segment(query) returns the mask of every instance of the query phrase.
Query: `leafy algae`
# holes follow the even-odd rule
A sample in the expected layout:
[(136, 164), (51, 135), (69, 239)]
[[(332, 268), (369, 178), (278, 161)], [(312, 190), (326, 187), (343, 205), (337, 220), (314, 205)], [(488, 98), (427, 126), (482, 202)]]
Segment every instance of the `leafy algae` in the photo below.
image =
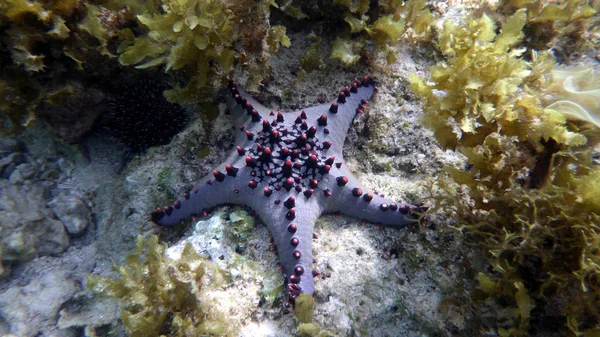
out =
[(91, 275), (88, 279), (87, 287), (96, 293), (117, 298), (122, 304), (121, 318), (131, 337), (174, 336), (233, 336), (237, 328), (229, 324), (226, 314), (218, 310), (207, 293), (222, 286), (226, 276), (215, 264), (199, 256), (189, 242), (185, 247), (180, 260), (174, 261), (165, 256), (166, 244), (159, 244), (157, 236), (153, 236), (147, 241), (140, 236), (137, 240), (136, 251), (127, 257), (125, 266), (121, 266), (117, 269), (121, 279), (112, 279)]
[[(531, 50), (529, 62), (523, 58), (526, 49), (521, 47), (524, 36), (522, 30), (528, 21), (527, 11), (520, 9), (507, 19), (497, 34), (495, 22), (485, 15), (479, 18), (467, 17), (463, 26), (447, 20), (438, 37), (438, 48), (447, 59), (431, 67), (427, 78), (410, 75), (411, 88), (424, 102), (423, 123), (432, 130), (443, 148), (457, 150), (466, 156), (469, 166), (468, 170), (446, 167), (447, 177), (440, 177), (429, 191), (436, 208), (443, 208), (458, 218), (454, 228), (464, 233), (469, 241), (480, 245), (488, 252), (493, 273), (481, 273), (478, 280), (484, 292), (503, 305), (514, 308), (512, 316), (506, 317), (513, 324), (498, 331), (501, 336), (527, 336), (532, 322), (545, 313), (557, 309), (566, 319), (557, 323), (560, 334), (576, 336), (598, 333), (600, 325), (600, 272), (598, 254), (600, 250), (600, 168), (592, 165), (592, 149), (599, 143), (594, 119), (576, 117), (562, 106), (549, 104), (543, 98), (551, 96), (557, 101), (585, 104), (587, 96), (580, 97), (555, 88), (551, 79), (564, 86), (564, 82), (551, 75), (557, 69), (550, 53)], [(456, 197), (461, 190), (467, 195), (465, 200)], [(552, 308), (551, 302), (561, 304), (560, 308)]]

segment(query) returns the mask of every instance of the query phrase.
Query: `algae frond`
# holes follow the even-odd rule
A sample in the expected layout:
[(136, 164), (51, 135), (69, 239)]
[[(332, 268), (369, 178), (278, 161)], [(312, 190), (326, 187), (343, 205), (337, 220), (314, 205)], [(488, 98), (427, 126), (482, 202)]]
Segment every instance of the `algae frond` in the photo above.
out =
[(435, 20), (435, 16), (426, 7), (426, 0), (410, 0), (406, 1), (392, 0), (377, 0), (377, 10), (372, 9), (369, 1), (363, 0), (352, 1), (348, 0), (335, 0), (334, 3), (346, 8), (345, 21), (349, 27), (349, 33), (339, 37), (333, 42), (331, 57), (338, 59), (347, 66), (357, 63), (371, 40), (377, 47), (377, 52), (382, 54), (389, 64), (397, 61), (391, 46), (397, 43), (403, 38), (413, 41), (426, 39), (430, 36), (431, 26)]
[(2, 36), (2, 60), (0, 66), (0, 132), (17, 133), (33, 123), (36, 119), (36, 110), (45, 93), (54, 91), (65, 84), (69, 76), (82, 76), (78, 72), (88, 65), (84, 61), (100, 54), (110, 58), (107, 45), (115, 30), (109, 24), (105, 25), (102, 20), (107, 18), (110, 14), (101, 6), (76, 0), (52, 1), (7, 0), (0, 2), (0, 32)]
[(214, 301), (209, 298), (209, 291), (220, 288), (224, 284), (226, 276), (215, 264), (198, 255), (189, 242), (185, 247), (179, 261), (171, 260), (165, 256), (166, 244), (159, 244), (157, 236), (153, 236), (148, 240), (138, 237), (136, 250), (126, 258), (126, 265), (118, 267), (119, 279), (111, 279), (93, 275), (88, 278), (87, 287), (97, 294), (113, 297), (119, 300), (122, 307), (121, 318), (131, 337), (174, 336), (234, 336), (237, 328), (229, 323), (226, 314), (218, 310)]
[[(165, 71), (174, 70), (183, 70), (191, 75), (185, 87), (166, 91), (165, 96), (171, 101), (182, 103), (194, 103), (200, 100), (198, 93), (208, 86), (219, 87), (237, 62), (241, 62), (247, 67), (250, 78), (245, 86), (249, 90), (255, 90), (260, 82), (267, 73), (270, 53), (278, 50), (280, 46), (290, 46), (290, 41), (283, 26), (269, 27), (269, 7), (278, 5), (271, 1), (237, 1), (233, 2), (220, 0), (200, 1), (196, 0), (186, 1), (163, 0), (159, 6), (140, 8), (136, 18), (147, 31), (135, 36), (132, 31), (127, 32), (119, 48), (119, 62), (124, 65), (134, 65), (141, 69), (164, 65)], [(241, 40), (241, 50), (235, 45)]]
[[(433, 130), (441, 147), (459, 151), (467, 157), (468, 170), (446, 167), (447, 177), (440, 177), (430, 190), (432, 200), (438, 209), (442, 208), (456, 216), (458, 221), (454, 227), (466, 235), (468, 241), (481, 246), (488, 253), (493, 272), (480, 274), (479, 279), (483, 291), (503, 305), (514, 308), (513, 314), (502, 318), (511, 322), (511, 326), (497, 329), (501, 336), (528, 336), (533, 322), (538, 321), (540, 316), (557, 314), (552, 310), (557, 310), (567, 319), (553, 328), (563, 335), (576, 336), (598, 332), (600, 328), (600, 293), (599, 289), (600, 267), (597, 254), (600, 249), (600, 186), (597, 181), (600, 174), (600, 167), (593, 165), (592, 150), (598, 143), (597, 130), (593, 118), (573, 118), (571, 112), (556, 104), (550, 106), (542, 98), (586, 104), (586, 98), (593, 97), (593, 91), (577, 98), (577, 91), (557, 90), (565, 87), (565, 80), (557, 78), (554, 62), (550, 53), (532, 51), (528, 54), (520, 47), (524, 36), (522, 30), (528, 19), (526, 11), (522, 8), (508, 18), (498, 33), (494, 22), (487, 16), (467, 18), (463, 26), (447, 21), (438, 36), (439, 48), (447, 59), (431, 67), (427, 79), (411, 75), (411, 88), (424, 102), (424, 124)], [(456, 196), (462, 190), (467, 199)], [(588, 81), (597, 84), (598, 78), (594, 77)], [(562, 303), (559, 309), (549, 303)]]

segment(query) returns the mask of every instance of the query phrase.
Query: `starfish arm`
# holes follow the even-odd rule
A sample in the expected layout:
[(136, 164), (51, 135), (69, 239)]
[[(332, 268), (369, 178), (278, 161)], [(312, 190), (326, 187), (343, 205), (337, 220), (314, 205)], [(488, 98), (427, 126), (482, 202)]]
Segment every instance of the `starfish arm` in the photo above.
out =
[(235, 176), (230, 175), (231, 169), (227, 170), (226, 165), (222, 165), (211, 174), (207, 175), (192, 191), (185, 193), (183, 198), (174, 202), (171, 206), (167, 206), (163, 209), (159, 209), (151, 214), (151, 220), (159, 225), (169, 227), (183, 222), (190, 219), (204, 215), (204, 213), (214, 207), (224, 204), (234, 204), (245, 205), (252, 208), (257, 206), (255, 202), (248, 202), (261, 196), (262, 192), (255, 188), (248, 186), (251, 179), (249, 168), (244, 167), (238, 170)]
[[(295, 298), (301, 293), (313, 294), (314, 288), (314, 283), (312, 265), (314, 260), (312, 253), (313, 225), (322, 212), (317, 198), (311, 198), (307, 199), (301, 196), (297, 197), (294, 207), (288, 207), (287, 199), (282, 198), (289, 198), (290, 194), (282, 190), (269, 198), (270, 203), (256, 209), (256, 213), (265, 223), (269, 229), (278, 252), (281, 266), (285, 274), (290, 298)], [(272, 200), (283, 200), (281, 203)]]
[[(329, 151), (333, 153), (342, 153), (342, 149), (348, 130), (357, 114), (363, 112), (366, 105), (375, 92), (373, 81), (370, 77), (364, 77), (362, 81), (355, 79), (350, 87), (346, 87), (338, 93), (338, 98), (334, 101), (330, 103), (308, 108), (304, 110), (308, 117), (307, 121), (318, 126), (320, 137), (325, 140), (331, 141), (332, 145)], [(327, 135), (322, 134), (325, 129), (327, 129)]]
[[(337, 169), (331, 173), (336, 177), (335, 184), (330, 184), (331, 193), (334, 198), (329, 198), (325, 212), (337, 212), (358, 218), (362, 220), (378, 224), (400, 228), (410, 226), (418, 223), (419, 216), (428, 209), (425, 207), (397, 203), (374, 193), (368, 192), (346, 169)], [(337, 183), (344, 176), (346, 183), (342, 186)]]
[(248, 136), (246, 132), (250, 132), (256, 135), (262, 128), (262, 122), (272, 111), (265, 107), (250, 95), (249, 95), (234, 82), (229, 83), (229, 89), (226, 95), (227, 110), (232, 117), (232, 124), (239, 130), (236, 133), (236, 144), (246, 144), (253, 139)]
[[(247, 95), (232, 82), (229, 87), (229, 92), (227, 96), (227, 109), (233, 120), (234, 125), (238, 125), (235, 142), (237, 151), (232, 153), (227, 160), (210, 174), (203, 178), (196, 188), (185, 194), (183, 199), (175, 201), (172, 206), (167, 206), (163, 209), (159, 209), (151, 214), (151, 220), (162, 226), (171, 226), (185, 221), (190, 218), (202, 215), (207, 209), (223, 204), (237, 204), (252, 207), (257, 206), (255, 197), (261, 196), (261, 190), (251, 174), (252, 170), (247, 165), (246, 156), (253, 147), (254, 134), (258, 134), (262, 127), (262, 115), (267, 115), (267, 109), (253, 98)], [(254, 181), (255, 185), (250, 188), (249, 181)]]

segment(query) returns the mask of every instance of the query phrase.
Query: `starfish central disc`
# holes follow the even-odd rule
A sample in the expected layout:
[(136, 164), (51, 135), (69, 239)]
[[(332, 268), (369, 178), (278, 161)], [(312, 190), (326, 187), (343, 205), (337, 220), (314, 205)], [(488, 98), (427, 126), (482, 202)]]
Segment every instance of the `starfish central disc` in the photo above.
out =
[(326, 164), (334, 158), (321, 155), (329, 144), (320, 142), (316, 135), (316, 130), (314, 126), (309, 128), (306, 122), (307, 116), (303, 111), (298, 117), (295, 124), (290, 127), (278, 122), (277, 117), (271, 122), (264, 118), (262, 131), (255, 135), (247, 131), (248, 140), (254, 141), (244, 148), (238, 148), (238, 154), (246, 156), (246, 165), (252, 168), (251, 174), (255, 183), (277, 190), (282, 188), (289, 189), (295, 185), (297, 191), (306, 190), (314, 180), (320, 180), (322, 175), (328, 174), (332, 164)]

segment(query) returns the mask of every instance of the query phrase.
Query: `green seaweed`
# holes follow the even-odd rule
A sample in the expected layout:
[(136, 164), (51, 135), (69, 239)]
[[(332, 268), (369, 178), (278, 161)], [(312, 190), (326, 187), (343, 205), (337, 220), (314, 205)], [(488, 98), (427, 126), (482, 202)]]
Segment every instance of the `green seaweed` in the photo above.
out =
[(113, 27), (105, 21), (109, 15), (101, 6), (77, 0), (51, 0), (45, 1), (8, 0), (0, 2), (0, 31), (3, 37), (3, 59), (0, 63), (0, 115), (2, 126), (2, 132), (17, 133), (29, 126), (36, 120), (36, 110), (45, 93), (54, 91), (68, 81), (66, 77), (79, 75), (70, 75), (69, 71), (77, 72), (84, 69), (85, 61), (97, 53), (110, 57), (107, 47), (109, 41), (115, 33)]
[(113, 297), (119, 300), (122, 308), (121, 319), (131, 337), (174, 336), (234, 336), (237, 328), (228, 322), (227, 315), (216, 308), (214, 301), (206, 296), (209, 292), (220, 287), (224, 284), (226, 276), (217, 265), (198, 255), (189, 242), (185, 247), (179, 261), (171, 260), (165, 256), (166, 245), (158, 243), (158, 237), (152, 236), (148, 241), (140, 236), (137, 240), (136, 250), (126, 258), (126, 265), (116, 268), (121, 279), (113, 279), (92, 275), (88, 278), (87, 287), (97, 294)]
[(304, 323), (311, 323), (314, 312), (314, 300), (311, 295), (303, 293), (295, 299), (295, 315), (299, 322)]
[(297, 329), (299, 337), (300, 336), (317, 336), (320, 334), (321, 330), (319, 327), (312, 323), (300, 323)]
[(311, 44), (306, 52), (305, 56), (300, 59), (300, 63), (303, 71), (310, 72), (317, 70), (321, 70), (326, 66), (321, 58), (320, 49), (320, 45), (323, 40), (312, 32), (309, 36), (310, 41), (311, 39)]
[[(39, 2), (24, 0), (7, 0), (0, 4), (0, 16), (3, 24), (8, 26), (7, 30), (10, 43), (9, 48), (13, 61), (27, 71), (33, 73), (44, 71), (47, 67), (44, 61), (47, 55), (34, 51), (41, 49), (39, 43), (46, 44), (58, 53), (63, 53), (70, 58), (69, 54), (79, 54), (78, 59), (83, 59), (82, 47), (91, 41), (79, 38), (69, 40), (73, 32), (85, 32), (94, 37), (100, 44), (99, 50), (106, 55), (110, 55), (106, 49), (108, 41), (114, 33), (101, 23), (102, 13), (100, 6), (82, 2), (74, 0), (60, 1), (49, 1)], [(79, 17), (73, 14), (79, 11), (82, 19), (80, 22)]]
[(315, 307), (315, 300), (310, 294), (303, 293), (294, 300), (294, 314), (299, 323), (297, 327), (297, 336), (312, 337), (316, 336), (320, 337), (335, 336), (328, 331), (323, 329), (316, 323), (312, 323)]
[[(141, 12), (136, 15), (139, 22), (147, 31), (135, 37), (132, 31), (124, 34), (124, 38), (119, 48), (119, 62), (124, 65), (133, 65), (141, 69), (164, 65), (165, 71), (174, 70), (182, 70), (191, 75), (185, 87), (179, 87), (165, 92), (165, 96), (171, 101), (182, 103), (194, 103), (199, 101), (197, 94), (202, 89), (215, 83), (219, 86), (231, 71), (236, 63), (241, 62), (246, 66), (250, 77), (246, 86), (250, 90), (255, 90), (260, 82), (267, 73), (270, 53), (278, 50), (280, 46), (290, 46), (290, 41), (283, 26), (270, 27), (268, 23), (269, 7), (278, 5), (271, 1), (239, 1), (233, 2), (221, 0), (200, 1), (196, 0), (185, 1), (163, 0), (160, 6), (139, 8)], [(240, 40), (243, 50), (238, 50), (236, 44)]]
[(157, 180), (156, 184), (161, 190), (165, 192), (160, 201), (167, 202), (177, 197), (171, 192), (171, 190), (169, 187), (171, 183), (172, 173), (172, 168), (166, 168), (159, 172), (157, 176)]
[(228, 226), (227, 230), (231, 231), (232, 235), (238, 239), (245, 242), (250, 234), (255, 228), (255, 221), (254, 217), (250, 216), (247, 211), (243, 210), (238, 210), (230, 213), (229, 216), (232, 226)]
[(529, 48), (540, 50), (552, 47), (559, 49), (568, 57), (586, 50), (597, 50), (597, 44), (594, 40), (599, 28), (599, 19), (596, 15), (600, 4), (591, 2), (587, 0), (563, 0), (554, 2), (539, 0), (502, 0), (497, 9), (507, 15), (511, 15), (519, 9), (527, 9), (527, 23), (525, 29), (528, 33), (526, 44)]
[(396, 62), (396, 58), (391, 46), (397, 43), (403, 38), (414, 41), (429, 39), (432, 24), (435, 18), (433, 14), (427, 9), (425, 0), (410, 0), (406, 1), (394, 0), (378, 0), (376, 11), (370, 10), (369, 1), (363, 0), (335, 0), (334, 3), (346, 8), (345, 21), (350, 29), (349, 33), (337, 38), (332, 47), (331, 58), (337, 58), (347, 66), (355, 64), (365, 52), (369, 40), (376, 44), (376, 52), (383, 54), (388, 63)]
[[(565, 83), (552, 75), (554, 63), (549, 53), (531, 51), (529, 62), (522, 57), (526, 49), (519, 48), (524, 36), (522, 30), (527, 21), (526, 11), (522, 8), (508, 18), (497, 34), (496, 24), (486, 14), (479, 18), (468, 17), (463, 26), (447, 21), (438, 36), (439, 48), (447, 59), (431, 67), (427, 78), (410, 75), (411, 88), (424, 102), (423, 123), (432, 130), (442, 148), (459, 150), (468, 159), (469, 170), (446, 167), (446, 176), (441, 176), (430, 189), (430, 198), (437, 208), (458, 218), (454, 228), (465, 234), (467, 241), (479, 245), (487, 252), (494, 273), (479, 273), (479, 282), (483, 292), (503, 305), (514, 308), (511, 316), (501, 318), (512, 321), (512, 327), (497, 329), (501, 336), (528, 336), (532, 322), (540, 321), (540, 316), (558, 314), (551, 311), (549, 300), (560, 304), (559, 314), (567, 318), (566, 323), (558, 328), (561, 335), (577, 336), (598, 333), (600, 326), (600, 260), (597, 256), (600, 249), (600, 168), (592, 165), (592, 150), (598, 143), (598, 130), (593, 121), (575, 117), (562, 107), (549, 105), (544, 99), (550, 96), (556, 101), (567, 101), (584, 106), (589, 95), (571, 95), (555, 88), (554, 83)], [(598, 79), (593, 73), (589, 83), (597, 83)]]

